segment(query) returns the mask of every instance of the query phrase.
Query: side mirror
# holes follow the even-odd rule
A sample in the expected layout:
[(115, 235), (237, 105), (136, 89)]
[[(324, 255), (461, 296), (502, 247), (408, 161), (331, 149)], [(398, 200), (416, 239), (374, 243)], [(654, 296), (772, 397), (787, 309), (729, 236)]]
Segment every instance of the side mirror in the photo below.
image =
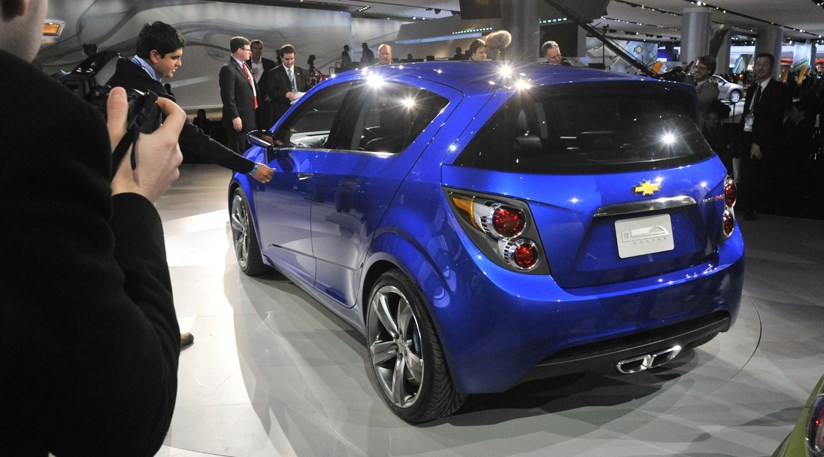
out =
[(268, 149), (274, 147), (274, 138), (271, 132), (264, 130), (255, 130), (247, 133), (247, 139), (249, 143), (255, 146), (262, 147)]

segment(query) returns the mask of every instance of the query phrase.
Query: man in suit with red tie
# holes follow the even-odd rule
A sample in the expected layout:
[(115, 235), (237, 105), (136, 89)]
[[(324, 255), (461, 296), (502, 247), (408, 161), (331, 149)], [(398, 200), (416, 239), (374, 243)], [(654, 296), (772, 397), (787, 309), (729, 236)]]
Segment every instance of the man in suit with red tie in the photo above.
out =
[(230, 39), (230, 49), (231, 55), (227, 62), (221, 69), (219, 75), (219, 83), (222, 102), (223, 124), (227, 131), (229, 147), (237, 153), (242, 153), (247, 147), (246, 134), (250, 131), (256, 129), (257, 88), (250, 71), (245, 63), (251, 56), (251, 41), (244, 37), (237, 36)]
[(280, 48), (280, 53), (282, 65), (265, 72), (260, 85), (264, 100), (271, 103), (271, 122), (275, 124), (289, 108), (292, 102), (298, 98), (304, 92), (309, 89), (308, 82), (308, 72), (304, 69), (295, 65), (296, 53), (295, 48), (288, 43)]
[(753, 67), (755, 81), (748, 90), (741, 122), (742, 130), (742, 176), (739, 195), (740, 199), (739, 207), (745, 211), (744, 218), (750, 220), (755, 219), (756, 209), (774, 212), (776, 200), (775, 187), (777, 180), (776, 171), (786, 157), (782, 157), (781, 134), (784, 113), (789, 108), (791, 101), (791, 92), (786, 85), (772, 78), (775, 61), (774, 56), (768, 53), (760, 53), (756, 57)]

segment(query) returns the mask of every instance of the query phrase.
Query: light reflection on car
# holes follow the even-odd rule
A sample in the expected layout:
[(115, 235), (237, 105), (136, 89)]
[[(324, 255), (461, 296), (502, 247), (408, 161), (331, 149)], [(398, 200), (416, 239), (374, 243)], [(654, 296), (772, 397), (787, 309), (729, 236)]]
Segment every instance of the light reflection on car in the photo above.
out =
[(682, 353), (729, 329), (737, 316), (743, 278), (743, 243), (734, 215), (736, 187), (695, 126), (695, 98), (690, 86), (588, 69), (534, 64), (502, 71), (496, 62), (436, 62), (378, 67), (342, 73), (311, 90), (268, 132), (249, 135), (254, 145), (245, 156), (275, 168), (274, 179), (266, 185), (235, 173), (228, 190), (234, 245), (240, 269), (250, 275), (266, 274), (273, 266), (365, 335), (369, 373), (378, 394), (393, 412), (408, 422), (424, 422), (456, 412), (469, 394), (504, 391), (523, 380), (583, 371), (630, 374), (660, 368)]

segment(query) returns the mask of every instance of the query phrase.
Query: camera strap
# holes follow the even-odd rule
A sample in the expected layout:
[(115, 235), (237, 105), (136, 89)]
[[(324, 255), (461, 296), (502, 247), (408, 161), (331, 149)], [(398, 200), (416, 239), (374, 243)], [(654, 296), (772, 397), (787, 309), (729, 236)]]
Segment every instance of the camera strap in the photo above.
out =
[(112, 178), (116, 174), (119, 167), (129, 148), (133, 145), (135, 145), (135, 147), (130, 158), (130, 163), (132, 170), (136, 170), (136, 145), (140, 132), (137, 125), (133, 124), (127, 129), (127, 131), (118, 143), (112, 154)]

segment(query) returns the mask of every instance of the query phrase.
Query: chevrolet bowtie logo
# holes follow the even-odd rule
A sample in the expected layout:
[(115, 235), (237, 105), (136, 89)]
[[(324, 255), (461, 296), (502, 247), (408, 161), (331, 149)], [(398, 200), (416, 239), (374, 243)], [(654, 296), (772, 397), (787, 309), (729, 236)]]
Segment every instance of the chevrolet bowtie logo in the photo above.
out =
[(647, 196), (652, 195), (656, 192), (660, 190), (660, 184), (655, 184), (649, 181), (643, 181), (638, 185), (633, 188), (633, 192), (640, 194), (643, 196)]

